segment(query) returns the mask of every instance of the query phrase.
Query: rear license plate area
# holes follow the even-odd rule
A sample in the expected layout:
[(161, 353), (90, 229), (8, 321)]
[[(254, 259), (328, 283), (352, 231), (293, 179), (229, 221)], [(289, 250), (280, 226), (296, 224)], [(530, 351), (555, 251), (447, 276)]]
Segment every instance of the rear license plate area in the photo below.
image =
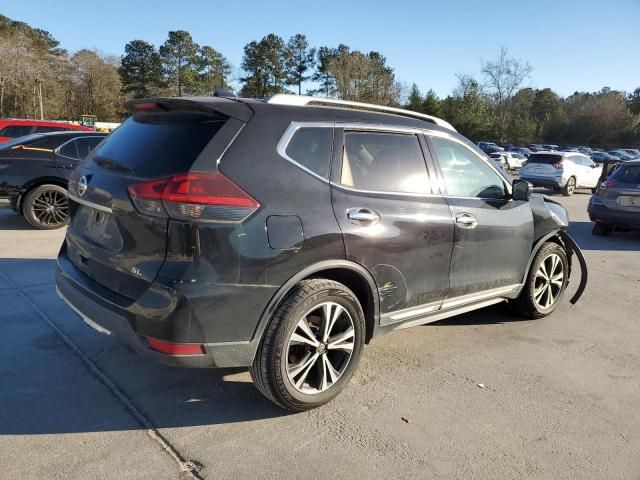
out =
[(617, 203), (619, 206), (626, 207), (640, 207), (640, 196), (636, 196), (620, 195), (617, 199)]

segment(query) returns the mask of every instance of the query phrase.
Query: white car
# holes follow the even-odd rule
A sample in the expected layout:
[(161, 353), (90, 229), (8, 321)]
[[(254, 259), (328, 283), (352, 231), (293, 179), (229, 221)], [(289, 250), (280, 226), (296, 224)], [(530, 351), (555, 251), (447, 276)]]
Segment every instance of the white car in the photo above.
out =
[(541, 151), (533, 154), (529, 157), (526, 164), (520, 171), (520, 179), (528, 181), (537, 187), (544, 187), (562, 191), (563, 195), (568, 196), (573, 194), (577, 188), (587, 188), (595, 192), (602, 172), (602, 167), (595, 163), (586, 155), (574, 152)]
[(525, 156), (519, 153), (515, 152), (502, 151), (490, 154), (490, 156), (497, 155), (501, 156), (503, 159), (503, 167), (508, 170), (512, 170), (519, 169), (526, 163), (527, 159)]

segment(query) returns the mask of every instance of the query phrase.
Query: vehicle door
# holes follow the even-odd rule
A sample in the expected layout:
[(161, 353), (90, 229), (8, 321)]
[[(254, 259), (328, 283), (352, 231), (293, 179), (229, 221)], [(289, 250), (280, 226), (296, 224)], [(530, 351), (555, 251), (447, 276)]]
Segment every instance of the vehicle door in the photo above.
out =
[(533, 217), (529, 202), (511, 200), (509, 182), (468, 144), (459, 138), (435, 131), (429, 138), (429, 145), (442, 182), (441, 186), (455, 224), (453, 249), (450, 271), (450, 295), (441, 308), (454, 307), (467, 301), (514, 290), (521, 283), (532, 247), (534, 234)]
[(420, 131), (407, 129), (390, 129), (338, 126), (336, 130), (332, 179), (332, 197), (334, 212), (343, 234), (347, 259), (364, 266), (374, 277), (378, 289), (382, 324), (400, 321), (437, 310), (449, 291), (449, 269), (453, 238), (453, 227), (448, 207), (444, 199), (439, 193), (428, 149)]
[(584, 186), (590, 188), (595, 188), (598, 184), (601, 173), (601, 170), (595, 162), (586, 156), (581, 155), (580, 158), (581, 163), (584, 169)]

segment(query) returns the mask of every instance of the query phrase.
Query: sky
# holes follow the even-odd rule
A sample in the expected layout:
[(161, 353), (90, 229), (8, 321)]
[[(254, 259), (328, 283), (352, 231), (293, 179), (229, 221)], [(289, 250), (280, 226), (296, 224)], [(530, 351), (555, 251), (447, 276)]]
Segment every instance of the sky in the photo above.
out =
[(549, 87), (564, 96), (580, 91), (596, 91), (605, 86), (629, 92), (640, 86), (640, 0), (556, 0), (520, 1), (486, 0), (482, 1), (462, 0), (396, 0), (392, 2), (335, 0), (312, 1), (298, 0), (225, 2), (192, 0), (107, 0), (103, 1), (71, 0), (0, 0), (0, 13), (51, 32), (70, 53), (83, 48), (98, 49), (106, 54), (122, 55), (126, 43), (134, 39), (142, 39), (158, 46), (164, 42), (170, 30), (188, 30), (199, 45), (209, 45), (222, 52), (237, 70), (240, 66), (244, 44), (273, 32), (285, 38), (297, 33), (304, 33), (313, 46), (336, 46), (341, 43), (362, 51), (379, 51), (395, 71), (397, 80), (410, 84), (416, 82), (422, 91), (433, 89), (442, 97), (450, 93), (456, 85), (456, 73), (479, 74), (481, 61), (494, 59), (503, 45), (511, 56), (529, 62), (534, 69), (526, 85), (535, 88)]

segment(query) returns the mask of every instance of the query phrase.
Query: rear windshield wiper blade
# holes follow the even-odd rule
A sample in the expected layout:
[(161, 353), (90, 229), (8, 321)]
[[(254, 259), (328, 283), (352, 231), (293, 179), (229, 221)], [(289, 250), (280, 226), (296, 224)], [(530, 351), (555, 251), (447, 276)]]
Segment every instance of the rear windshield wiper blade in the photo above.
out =
[(125, 172), (132, 172), (133, 169), (122, 163), (115, 160), (110, 159), (102, 157), (97, 157), (93, 159), (93, 162), (102, 167), (106, 169), (118, 170)]

